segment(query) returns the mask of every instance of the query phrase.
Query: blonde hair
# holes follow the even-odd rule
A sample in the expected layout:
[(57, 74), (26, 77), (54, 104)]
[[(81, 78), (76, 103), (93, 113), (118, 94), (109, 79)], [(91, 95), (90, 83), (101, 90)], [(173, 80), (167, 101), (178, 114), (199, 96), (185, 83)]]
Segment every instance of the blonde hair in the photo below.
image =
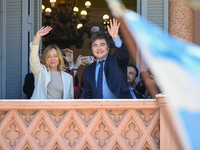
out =
[(49, 69), (48, 59), (48, 55), (51, 50), (54, 49), (56, 50), (59, 60), (58, 68), (57, 66), (58, 71), (65, 71), (66, 69), (66, 68), (63, 58), (60, 48), (56, 45), (48, 45), (50, 46), (46, 47), (43, 53), (42, 58), (42, 64), (45, 65), (45, 66), (47, 69), (48, 72), (50, 68)]

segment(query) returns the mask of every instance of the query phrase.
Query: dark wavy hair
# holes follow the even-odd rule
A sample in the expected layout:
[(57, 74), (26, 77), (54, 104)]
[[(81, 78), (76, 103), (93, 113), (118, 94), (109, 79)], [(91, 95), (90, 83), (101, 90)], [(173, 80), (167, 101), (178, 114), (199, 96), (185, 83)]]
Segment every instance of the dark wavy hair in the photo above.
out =
[(138, 77), (138, 73), (139, 73), (138, 69), (135, 65), (131, 64), (128, 64), (127, 67), (133, 67), (136, 71), (136, 77)]
[(98, 39), (105, 39), (106, 43), (108, 46), (108, 48), (111, 48), (110, 36), (106, 33), (103, 31), (98, 31), (94, 33), (91, 37), (89, 43), (89, 48), (90, 52), (94, 53), (92, 51), (92, 44)]

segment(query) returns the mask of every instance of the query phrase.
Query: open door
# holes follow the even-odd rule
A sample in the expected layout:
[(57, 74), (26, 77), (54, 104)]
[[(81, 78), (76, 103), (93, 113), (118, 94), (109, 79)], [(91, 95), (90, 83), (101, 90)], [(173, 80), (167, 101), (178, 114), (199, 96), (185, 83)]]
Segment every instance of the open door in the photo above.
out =
[(20, 0), (0, 0), (0, 10), (1, 8), (0, 15), (0, 40), (0, 67), (0, 98), (3, 99), (20, 99), (25, 97), (22, 88), (23, 90), (24, 79), (25, 75), (29, 72), (29, 60), (28, 62), (29, 54), (29, 44), (33, 37), (35, 31), (39, 28), (41, 20), (41, 0), (26, 0), (28, 1)]

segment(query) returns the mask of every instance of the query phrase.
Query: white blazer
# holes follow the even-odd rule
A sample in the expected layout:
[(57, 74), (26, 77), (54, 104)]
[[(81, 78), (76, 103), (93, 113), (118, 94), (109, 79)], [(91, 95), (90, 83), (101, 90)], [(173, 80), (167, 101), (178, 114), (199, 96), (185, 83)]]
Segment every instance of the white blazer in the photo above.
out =
[[(48, 84), (51, 80), (51, 72), (49, 71), (47, 71), (47, 69), (44, 65), (40, 64), (40, 62), (38, 54), (39, 48), (39, 44), (40, 38), (38, 38), (34, 37), (34, 42), (31, 42), (30, 45), (31, 48), (30, 61), (31, 70), (34, 76), (35, 80), (35, 88), (32, 96), (31, 99), (47, 99), (47, 86)], [(63, 84), (63, 99), (73, 99), (74, 97), (73, 81), (73, 77), (69, 74), (63, 71), (61, 71), (61, 75)]]

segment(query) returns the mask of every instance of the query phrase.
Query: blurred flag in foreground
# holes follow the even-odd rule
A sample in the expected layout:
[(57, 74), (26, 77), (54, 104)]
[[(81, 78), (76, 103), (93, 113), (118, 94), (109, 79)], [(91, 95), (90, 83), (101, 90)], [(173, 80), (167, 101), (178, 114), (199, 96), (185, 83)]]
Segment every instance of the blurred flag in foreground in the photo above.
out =
[(200, 47), (191, 44), (175, 38), (166, 33), (159, 28), (143, 19), (136, 13), (130, 10), (128, 10), (117, 0), (108, 0), (108, 4), (113, 14), (117, 18), (121, 18), (123, 22), (128, 28), (129, 32), (139, 48), (141, 55), (144, 56), (144, 60), (156, 78), (159, 83), (161, 89), (167, 97), (167, 101), (168, 100), (177, 117), (176, 125), (178, 126), (179, 134), (184, 149), (200, 149), (200, 92), (199, 88), (200, 84)]

